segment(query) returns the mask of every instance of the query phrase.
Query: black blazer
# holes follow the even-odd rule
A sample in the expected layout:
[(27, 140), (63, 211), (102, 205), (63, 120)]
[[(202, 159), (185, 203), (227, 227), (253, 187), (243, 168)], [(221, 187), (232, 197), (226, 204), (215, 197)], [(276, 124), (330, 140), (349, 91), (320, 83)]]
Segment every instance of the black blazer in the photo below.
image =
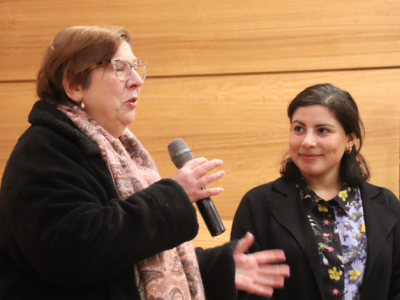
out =
[[(273, 299), (288, 300), (312, 300), (323, 299), (322, 290), (322, 280), (319, 267), (319, 255), (314, 234), (308, 220), (300, 199), (299, 194), (294, 181), (279, 179), (273, 182), (259, 186), (249, 191), (243, 198), (234, 217), (231, 235), (232, 240), (240, 238), (248, 231), (254, 235), (255, 241), (249, 251), (252, 252), (269, 249), (283, 249), (290, 267), (291, 277), (285, 280), (285, 285), (283, 289), (278, 289), (274, 291)], [(400, 223), (399, 219), (400, 209), (400, 203), (394, 194), (387, 189), (375, 186), (364, 182), (360, 187), (363, 204), (365, 222), (367, 233), (367, 259), (363, 282), (361, 289), (361, 300), (400, 299)], [(266, 299), (255, 295), (249, 295), (247, 300)]]

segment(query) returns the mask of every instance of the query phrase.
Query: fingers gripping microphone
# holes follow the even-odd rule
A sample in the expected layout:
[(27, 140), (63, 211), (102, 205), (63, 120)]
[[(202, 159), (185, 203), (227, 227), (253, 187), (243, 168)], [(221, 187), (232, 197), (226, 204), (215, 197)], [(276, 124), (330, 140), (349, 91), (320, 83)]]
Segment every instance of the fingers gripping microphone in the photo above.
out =
[[(214, 205), (210, 197), (196, 201), (197, 206), (210, 233), (213, 237), (218, 235), (224, 232), (225, 230), (224, 226)], [(177, 168), (179, 169), (187, 162), (193, 159), (193, 156), (191, 150), (183, 139), (179, 138), (172, 141), (168, 144), (168, 149), (171, 159)]]

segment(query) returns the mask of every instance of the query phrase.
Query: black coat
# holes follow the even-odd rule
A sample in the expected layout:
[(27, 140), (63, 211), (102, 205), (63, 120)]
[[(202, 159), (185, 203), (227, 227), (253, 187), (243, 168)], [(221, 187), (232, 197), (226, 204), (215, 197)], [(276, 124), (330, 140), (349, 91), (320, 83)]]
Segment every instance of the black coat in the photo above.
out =
[[(285, 280), (285, 288), (275, 290), (273, 298), (279, 300), (322, 300), (322, 277), (320, 273), (318, 251), (315, 237), (300, 199), (299, 194), (294, 182), (277, 179), (276, 181), (262, 185), (251, 190), (245, 195), (241, 202), (234, 218), (231, 235), (233, 239), (242, 237), (249, 230), (255, 237), (255, 242), (249, 252), (271, 249), (283, 249), (290, 267), (291, 277)], [(366, 183), (361, 185), (361, 192), (367, 236), (367, 259), (363, 282), (361, 289), (361, 300), (369, 300), (400, 299), (400, 203), (394, 194), (386, 189)], [(266, 299), (258, 296), (250, 295), (247, 300)]]
[[(140, 300), (135, 281), (133, 264), (139, 261), (176, 246), (195, 237), (198, 231), (198, 226), (195, 209), (181, 186), (171, 179), (163, 179), (143, 190), (135, 193), (124, 201), (119, 198), (110, 174), (101, 157), (99, 148), (92, 142), (60, 111), (53, 105), (38, 101), (34, 106), (29, 117), (32, 126), (21, 136), (10, 157), (3, 176), (0, 193), (0, 299), (95, 300), (105, 299), (116, 300)], [(207, 299), (236, 299), (236, 293), (234, 282), (234, 263), (232, 255), (233, 244), (228, 244), (220, 247), (206, 250), (196, 249)]]

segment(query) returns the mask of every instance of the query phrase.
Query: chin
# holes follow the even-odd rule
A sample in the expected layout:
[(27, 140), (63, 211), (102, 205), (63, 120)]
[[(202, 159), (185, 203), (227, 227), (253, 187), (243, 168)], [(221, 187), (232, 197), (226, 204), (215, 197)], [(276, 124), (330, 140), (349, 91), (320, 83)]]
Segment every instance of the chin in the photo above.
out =
[(311, 169), (300, 169), (302, 175), (305, 176), (318, 176), (322, 173), (320, 171)]
[(126, 116), (125, 122), (124, 122), (126, 125), (127, 126), (131, 124), (135, 119), (135, 112), (132, 113)]

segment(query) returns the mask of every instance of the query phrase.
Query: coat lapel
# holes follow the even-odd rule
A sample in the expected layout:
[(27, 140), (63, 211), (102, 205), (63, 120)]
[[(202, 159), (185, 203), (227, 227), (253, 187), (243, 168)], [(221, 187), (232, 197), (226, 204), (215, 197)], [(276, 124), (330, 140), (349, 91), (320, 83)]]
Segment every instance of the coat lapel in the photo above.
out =
[(271, 212), (280, 224), (290, 231), (294, 238), (298, 243), (308, 258), (310, 265), (312, 269), (321, 294), (322, 294), (322, 278), (320, 273), (319, 258), (319, 253), (316, 244), (315, 236), (313, 232), (306, 214), (300, 199), (299, 194), (294, 182), (288, 182), (280, 179), (274, 182), (273, 186), (279, 193), (276, 194), (277, 198), (270, 202)]
[(363, 184), (361, 187), (361, 194), (363, 203), (364, 217), (366, 227), (367, 239), (367, 258), (364, 278), (362, 282), (367, 282), (382, 246), (397, 221), (398, 217), (397, 213), (387, 205), (385, 198), (381, 197), (382, 189), (378, 187), (367, 184)]
[[(319, 266), (319, 255), (314, 234), (308, 220), (300, 199), (295, 183), (279, 179), (273, 183), (273, 188), (277, 191), (275, 200), (270, 202), (270, 206), (271, 212), (278, 222), (290, 232), (308, 258), (321, 294), (322, 296), (322, 279)], [(373, 275), (372, 271), (382, 247), (384, 243), (397, 221), (398, 217), (397, 213), (387, 205), (387, 199), (382, 196), (382, 188), (365, 183), (361, 185), (361, 193), (363, 204), (364, 216), (367, 234), (367, 259), (363, 282), (368, 284), (370, 277), (373, 282)]]

